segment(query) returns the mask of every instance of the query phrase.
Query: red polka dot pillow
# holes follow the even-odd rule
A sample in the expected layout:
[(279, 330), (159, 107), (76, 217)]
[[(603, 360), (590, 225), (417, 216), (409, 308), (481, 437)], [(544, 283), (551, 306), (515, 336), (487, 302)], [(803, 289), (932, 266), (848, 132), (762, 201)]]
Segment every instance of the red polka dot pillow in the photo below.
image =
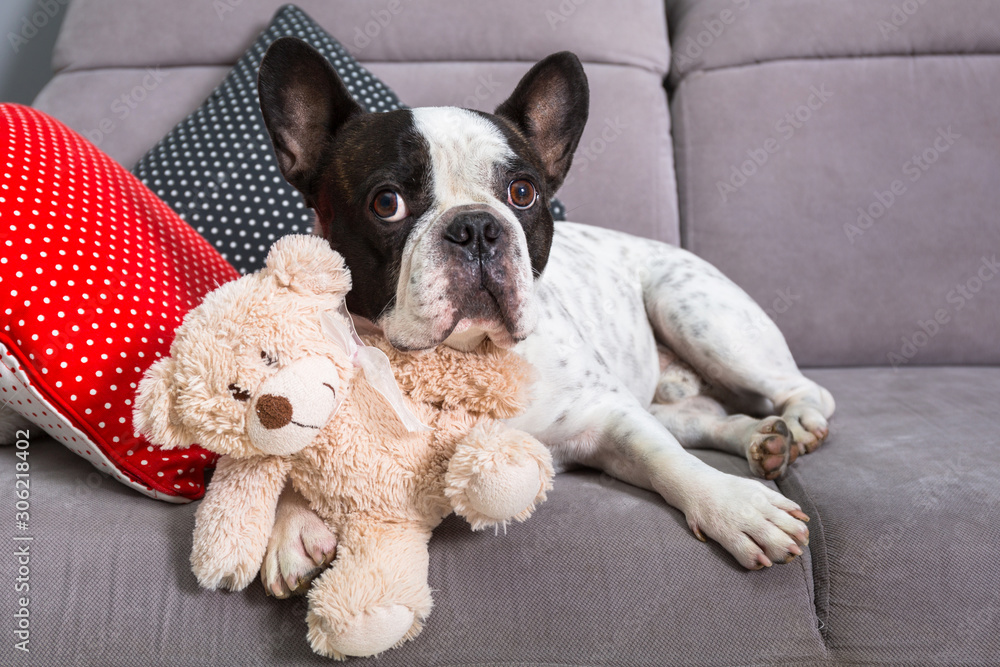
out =
[(83, 138), (46, 115), (21, 105), (1, 104), (0, 113), (0, 281), (0, 414), (19, 413), (98, 468), (148, 496), (173, 502), (187, 502), (204, 494), (204, 468), (214, 465), (215, 457), (204, 450), (164, 451), (132, 433), (132, 404), (138, 382), (146, 368), (169, 350), (175, 328), (207, 292), (239, 275), (210, 245), (133, 176)]

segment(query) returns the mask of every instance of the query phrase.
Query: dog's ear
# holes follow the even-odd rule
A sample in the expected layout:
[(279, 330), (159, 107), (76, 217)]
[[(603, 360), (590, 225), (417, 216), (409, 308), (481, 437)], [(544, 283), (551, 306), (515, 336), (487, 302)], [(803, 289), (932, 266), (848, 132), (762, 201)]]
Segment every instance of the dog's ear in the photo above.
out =
[(151, 443), (166, 449), (188, 447), (195, 443), (195, 439), (179, 421), (176, 408), (177, 390), (175, 377), (176, 369), (174, 359), (167, 357), (159, 360), (148, 368), (138, 386), (133, 413), (133, 424), (136, 437), (142, 435)]
[(572, 159), (589, 114), (589, 87), (582, 65), (574, 53), (563, 51), (549, 56), (535, 64), (523, 77), (509, 98), (497, 107), (495, 114), (512, 122), (537, 149), (544, 163), (546, 180), (550, 193), (555, 192), (562, 183), (570, 167)]
[(323, 153), (335, 132), (351, 117), (365, 112), (353, 99), (341, 79), (326, 58), (304, 41), (293, 37), (284, 37), (273, 42), (263, 57), (258, 73), (258, 90), (263, 117), (272, 141), (282, 174), (311, 203), (314, 186)]

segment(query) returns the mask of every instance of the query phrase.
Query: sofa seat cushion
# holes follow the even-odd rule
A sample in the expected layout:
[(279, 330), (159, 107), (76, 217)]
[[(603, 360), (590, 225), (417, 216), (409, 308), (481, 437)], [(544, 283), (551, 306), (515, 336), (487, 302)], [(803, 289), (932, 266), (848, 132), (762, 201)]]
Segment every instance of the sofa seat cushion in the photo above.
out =
[[(696, 541), (680, 515), (655, 495), (591, 471), (560, 474), (551, 493), (529, 522), (509, 526), (505, 532), (474, 532), (453, 515), (436, 532), (430, 544), (430, 583), (436, 607), (419, 638), (374, 659), (351, 659), (353, 666), (445, 667), (484, 665), (667, 666), (794, 665), (798, 667), (824, 664), (825, 651), (815, 617), (808, 555), (789, 565), (747, 573), (719, 546)], [(312, 653), (306, 640), (305, 600), (267, 598), (257, 580), (238, 594), (200, 590), (188, 565), (195, 506), (170, 506), (141, 497), (89, 468), (49, 439), (30, 444), (33, 552), (30, 564), (32, 663), (42, 665), (73, 665), (84, 654), (91, 664), (204, 667), (245, 667), (249, 665), (330, 665), (330, 661)], [(0, 520), (14, 526), (14, 484), (0, 484)], [(13, 481), (16, 458), (14, 448), (0, 449), (0, 474)], [(739, 459), (708, 452), (709, 460), (734, 473), (747, 468)], [(16, 557), (0, 559), (0, 577), (15, 581)], [(0, 606), (17, 611), (13, 584), (0, 593)]]
[[(655, 495), (588, 470), (558, 475), (554, 490), (530, 522), (509, 527), (507, 534), (473, 533), (455, 516), (444, 522), (431, 542), (430, 586), (435, 590), (435, 610), (422, 637), (375, 660), (351, 661), (359, 665), (571, 664), (576, 665), (722, 665), (992, 664), (1000, 649), (996, 594), (1000, 570), (995, 554), (1000, 538), (1000, 419), (994, 401), (1000, 390), (1000, 368), (819, 369), (808, 374), (829, 388), (839, 401), (829, 441), (815, 453), (799, 460), (778, 486), (810, 513), (811, 543), (804, 559), (755, 573), (744, 571), (717, 545), (696, 542), (679, 514)], [(105, 665), (327, 664), (309, 651), (305, 638), (305, 602), (266, 598), (258, 583), (235, 595), (199, 590), (188, 565), (194, 506), (170, 506), (138, 496), (91, 469), (49, 439), (31, 443), (32, 498), (45, 499), (32, 508), (31, 532), (61, 537), (35, 545), (42, 556), (32, 560), (32, 627), (41, 635), (66, 638), (31, 646), (38, 664), (70, 664), (80, 650)], [(748, 474), (745, 461), (715, 452), (696, 453), (725, 472)], [(13, 525), (14, 487), (1, 485), (0, 520)], [(16, 458), (13, 448), (0, 450), (0, 474), (13, 478)], [(14, 581), (15, 558), (0, 561), (0, 575)], [(0, 602), (15, 610), (12, 587)], [(134, 591), (156, 591), (138, 602)]]
[(817, 612), (824, 637), (833, 657), (842, 664), (995, 665), (1000, 654), (1000, 610), (998, 603), (1000, 528), (1000, 411), (996, 410), (1000, 387), (1000, 368), (929, 367), (900, 369), (830, 369), (808, 373), (832, 392), (838, 403), (827, 444), (794, 465), (778, 486), (809, 514)]
[(806, 59), (935, 54), (1000, 54), (1000, 5), (992, 0), (842, 0), (835, 2), (792, 0), (666, 0), (672, 47), (671, 81), (675, 82), (692, 72), (738, 66), (783, 59)]

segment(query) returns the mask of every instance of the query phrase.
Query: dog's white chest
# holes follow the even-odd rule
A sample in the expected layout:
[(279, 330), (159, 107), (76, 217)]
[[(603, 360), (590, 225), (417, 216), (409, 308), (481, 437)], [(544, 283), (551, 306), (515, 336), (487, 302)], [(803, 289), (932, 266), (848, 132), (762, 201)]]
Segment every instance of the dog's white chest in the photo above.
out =
[(535, 333), (514, 348), (536, 367), (538, 374), (534, 401), (526, 413), (512, 421), (512, 425), (532, 433), (552, 447), (559, 447), (578, 438), (586, 428), (585, 419), (590, 407), (599, 411), (601, 403), (618, 392), (629, 392), (645, 406), (652, 401), (659, 374), (656, 344), (643, 301), (641, 271), (648, 255), (647, 241), (602, 229), (569, 223), (558, 223), (556, 227), (550, 261), (537, 285), (539, 320)]

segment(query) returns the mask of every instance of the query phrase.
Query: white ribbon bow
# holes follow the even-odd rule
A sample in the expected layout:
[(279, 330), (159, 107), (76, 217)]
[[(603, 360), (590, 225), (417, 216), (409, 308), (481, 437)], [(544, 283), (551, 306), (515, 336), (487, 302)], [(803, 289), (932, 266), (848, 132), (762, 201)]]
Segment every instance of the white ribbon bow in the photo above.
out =
[(321, 316), (323, 331), (347, 352), (354, 364), (363, 370), (366, 379), (377, 392), (385, 398), (406, 429), (411, 432), (433, 430), (420, 421), (408, 408), (394, 376), (388, 357), (378, 348), (365, 345), (356, 332), (352, 318), (347, 309), (346, 303), (342, 303), (337, 312), (340, 318), (335, 318), (330, 311), (323, 312)]

